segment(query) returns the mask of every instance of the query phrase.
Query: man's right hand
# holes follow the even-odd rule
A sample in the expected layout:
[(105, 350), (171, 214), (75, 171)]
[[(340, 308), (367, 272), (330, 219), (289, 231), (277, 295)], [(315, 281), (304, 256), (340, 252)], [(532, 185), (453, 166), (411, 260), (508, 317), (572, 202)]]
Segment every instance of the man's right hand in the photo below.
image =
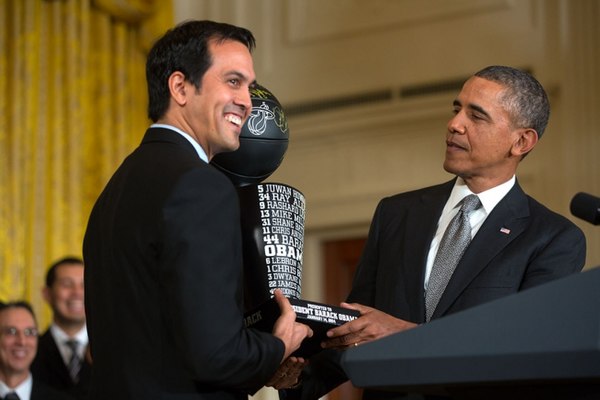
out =
[(288, 358), (291, 354), (299, 348), (302, 341), (307, 337), (312, 337), (313, 333), (312, 329), (306, 325), (296, 322), (296, 314), (288, 299), (283, 294), (279, 288), (274, 291), (274, 296), (280, 310), (281, 316), (275, 321), (272, 334), (282, 340), (285, 346), (285, 353), (282, 359), (282, 362)]

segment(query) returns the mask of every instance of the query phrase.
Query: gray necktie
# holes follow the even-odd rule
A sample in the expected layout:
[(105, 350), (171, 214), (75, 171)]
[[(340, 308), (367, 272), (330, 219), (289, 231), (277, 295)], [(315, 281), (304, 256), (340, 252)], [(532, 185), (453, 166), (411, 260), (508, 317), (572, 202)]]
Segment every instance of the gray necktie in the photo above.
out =
[(426, 315), (426, 321), (429, 321), (458, 263), (471, 240), (471, 229), (469, 221), (469, 213), (477, 209), (482, 205), (479, 199), (476, 195), (472, 194), (465, 197), (461, 202), (461, 207), (458, 213), (450, 222), (441, 240), (440, 245), (433, 264), (425, 297)]
[(4, 400), (20, 400), (19, 396), (15, 393), (17, 392), (9, 392), (4, 398)]
[(74, 339), (70, 339), (65, 342), (67, 346), (71, 349), (71, 355), (68, 366), (68, 370), (72, 380), (75, 383), (77, 383), (79, 378), (79, 372), (81, 368), (81, 360), (77, 352), (78, 348), (78, 341)]

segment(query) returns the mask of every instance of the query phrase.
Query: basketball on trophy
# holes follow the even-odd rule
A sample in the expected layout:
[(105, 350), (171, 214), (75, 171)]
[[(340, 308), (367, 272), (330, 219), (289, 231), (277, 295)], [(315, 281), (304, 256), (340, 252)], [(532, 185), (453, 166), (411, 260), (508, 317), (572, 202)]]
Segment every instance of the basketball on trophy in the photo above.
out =
[(236, 151), (218, 154), (211, 159), (211, 164), (226, 174), (236, 186), (242, 186), (259, 183), (272, 174), (280, 165), (287, 150), (289, 138), (289, 131), (286, 116), (280, 103), (274, 95), (266, 88), (257, 83), (250, 91), (252, 106), (251, 114), (242, 128), (240, 136), (240, 146)]

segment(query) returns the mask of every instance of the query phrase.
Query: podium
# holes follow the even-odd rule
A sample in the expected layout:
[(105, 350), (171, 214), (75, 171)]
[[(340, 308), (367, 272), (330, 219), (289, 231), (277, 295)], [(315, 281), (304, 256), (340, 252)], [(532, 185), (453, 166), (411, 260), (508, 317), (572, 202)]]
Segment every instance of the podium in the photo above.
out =
[(443, 395), (458, 399), (600, 399), (600, 267), (570, 276), (436, 320), (411, 330), (399, 333), (346, 351), (342, 360), (343, 368), (355, 386), (386, 391)]

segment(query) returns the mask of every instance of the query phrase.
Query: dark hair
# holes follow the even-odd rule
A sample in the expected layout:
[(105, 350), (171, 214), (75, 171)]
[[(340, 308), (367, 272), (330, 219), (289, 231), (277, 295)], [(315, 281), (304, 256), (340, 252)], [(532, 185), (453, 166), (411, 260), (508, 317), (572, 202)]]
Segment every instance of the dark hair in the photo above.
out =
[(75, 264), (83, 266), (83, 260), (80, 258), (71, 256), (67, 256), (60, 259), (53, 263), (49, 268), (46, 274), (46, 278), (45, 283), (48, 288), (52, 287), (56, 279), (56, 270), (59, 266), (67, 264), (70, 265)]
[(193, 20), (182, 23), (167, 31), (154, 45), (149, 52), (146, 67), (146, 74), (149, 101), (148, 110), (148, 117), (154, 122), (161, 118), (168, 109), (170, 97), (168, 85), (168, 79), (172, 73), (178, 71), (184, 74), (186, 79), (199, 89), (203, 75), (213, 63), (208, 48), (209, 41), (214, 40), (221, 42), (228, 40), (233, 40), (243, 43), (251, 52), (255, 46), (255, 38), (249, 30), (228, 24), (209, 21), (197, 21)]
[(27, 310), (32, 316), (35, 323), (37, 324), (36, 316), (30, 303), (24, 300), (17, 300), (19, 301), (0, 302), (0, 312), (2, 312), (7, 309), (12, 309), (21, 308)]
[(502, 100), (512, 116), (513, 122), (518, 128), (530, 128), (535, 129), (540, 139), (546, 127), (549, 119), (550, 111), (549, 101), (546, 92), (540, 83), (530, 74), (524, 71), (514, 68), (506, 66), (488, 66), (473, 75), (481, 78), (499, 83), (505, 87), (506, 91), (503, 95)]

